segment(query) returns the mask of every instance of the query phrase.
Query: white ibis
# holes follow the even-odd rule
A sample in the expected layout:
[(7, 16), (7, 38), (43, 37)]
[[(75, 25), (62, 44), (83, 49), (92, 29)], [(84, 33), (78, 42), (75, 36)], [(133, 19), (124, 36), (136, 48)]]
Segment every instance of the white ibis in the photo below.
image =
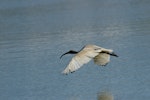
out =
[(64, 74), (68, 74), (74, 72), (84, 65), (85, 64), (89, 62), (89, 61), (93, 59), (95, 64), (102, 66), (108, 65), (107, 64), (110, 60), (110, 56), (112, 56), (119, 57), (113, 52), (114, 51), (110, 49), (106, 49), (95, 45), (88, 45), (84, 46), (80, 51), (77, 51), (71, 50), (63, 54), (60, 58), (62, 58), (64, 55), (69, 54), (75, 54), (75, 55), (71, 60), (68, 65), (64, 70), (62, 73)]

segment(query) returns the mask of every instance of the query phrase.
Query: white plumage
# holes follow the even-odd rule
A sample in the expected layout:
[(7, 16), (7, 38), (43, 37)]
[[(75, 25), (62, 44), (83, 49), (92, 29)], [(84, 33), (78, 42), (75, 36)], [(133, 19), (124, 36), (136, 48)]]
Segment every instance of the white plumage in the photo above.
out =
[(99, 53), (95, 58), (94, 56), (94, 63), (98, 65), (105, 66), (110, 60), (110, 55), (108, 54), (103, 53)]
[(66, 54), (75, 54), (75, 55), (71, 60), (67, 67), (66, 67), (62, 73), (67, 74), (71, 72), (71, 73), (77, 70), (85, 64), (92, 60), (93, 59), (95, 64), (99, 65), (104, 66), (110, 61), (110, 55), (118, 57), (117, 55), (112, 52), (114, 51), (110, 49), (106, 49), (95, 45), (86, 45), (85, 47), (78, 52), (72, 50), (62, 55), (61, 57)]

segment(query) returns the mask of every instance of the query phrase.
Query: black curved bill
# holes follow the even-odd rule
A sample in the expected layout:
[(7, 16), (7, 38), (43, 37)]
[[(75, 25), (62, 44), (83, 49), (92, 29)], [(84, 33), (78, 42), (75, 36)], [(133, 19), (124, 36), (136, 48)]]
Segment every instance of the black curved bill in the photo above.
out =
[(60, 58), (61, 59), (64, 55), (69, 54), (75, 54), (79, 52), (72, 50), (69, 51), (61, 55)]

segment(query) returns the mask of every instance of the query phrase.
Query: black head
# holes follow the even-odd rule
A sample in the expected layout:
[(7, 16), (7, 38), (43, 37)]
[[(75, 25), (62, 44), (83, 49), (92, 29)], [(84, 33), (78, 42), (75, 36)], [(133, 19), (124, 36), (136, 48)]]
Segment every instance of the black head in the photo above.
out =
[(69, 54), (75, 54), (79, 52), (72, 50), (69, 51), (61, 55), (60, 58), (61, 59), (64, 55)]

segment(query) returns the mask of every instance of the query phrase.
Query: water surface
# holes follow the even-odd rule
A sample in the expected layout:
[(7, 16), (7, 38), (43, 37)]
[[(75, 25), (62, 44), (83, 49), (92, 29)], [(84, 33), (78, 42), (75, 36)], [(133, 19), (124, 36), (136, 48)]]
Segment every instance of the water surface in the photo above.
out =
[[(137, 0), (128, 0), (124, 1), (116, 0), (73, 0), (32, 0), (20, 1), (16, 0), (12, 1), (5, 0), (0, 2), (0, 77), (0, 98), (3, 100), (73, 100), (96, 100), (98, 92), (109, 91), (114, 95), (115, 100), (149, 100), (150, 96), (150, 69), (149, 64), (150, 52), (150, 12), (149, 14), (150, 6), (150, 2), (146, 0), (141, 1)], [(65, 56), (60, 60), (59, 58), (61, 54), (71, 49), (80, 50), (85, 44), (95, 44), (107, 48), (113, 49), (119, 56), (119, 58), (111, 57), (111, 62), (105, 67), (100, 67), (94, 64), (92, 61), (84, 66), (79, 70), (72, 74), (67, 75), (62, 75), (61, 73), (67, 65), (72, 56), (70, 55)]]

